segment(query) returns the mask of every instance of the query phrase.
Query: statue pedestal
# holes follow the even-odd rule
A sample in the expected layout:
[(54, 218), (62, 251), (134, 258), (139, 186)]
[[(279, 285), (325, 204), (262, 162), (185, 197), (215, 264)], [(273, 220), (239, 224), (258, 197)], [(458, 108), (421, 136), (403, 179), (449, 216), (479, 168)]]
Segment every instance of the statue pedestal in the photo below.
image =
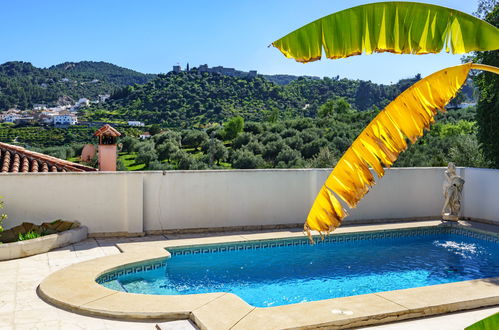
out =
[(459, 220), (458, 216), (450, 214), (451, 213), (446, 213), (442, 215), (442, 220), (455, 221), (457, 222)]

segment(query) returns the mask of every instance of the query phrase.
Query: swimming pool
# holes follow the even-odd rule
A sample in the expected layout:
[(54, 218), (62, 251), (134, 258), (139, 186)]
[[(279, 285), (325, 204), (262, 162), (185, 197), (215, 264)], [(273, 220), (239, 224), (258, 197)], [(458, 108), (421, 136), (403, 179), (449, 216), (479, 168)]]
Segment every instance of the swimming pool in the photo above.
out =
[(499, 264), (498, 237), (455, 227), (424, 227), (420, 228), (347, 234), (334, 234), (315, 245), (309, 245), (306, 238), (298, 238), (170, 248), (171, 258), (126, 266), (99, 276), (97, 282), (109, 288), (119, 291), (160, 295), (181, 295), (214, 292), (230, 292), (236, 294), (250, 304), (257, 307), (275, 306), (423, 286), (499, 276)]

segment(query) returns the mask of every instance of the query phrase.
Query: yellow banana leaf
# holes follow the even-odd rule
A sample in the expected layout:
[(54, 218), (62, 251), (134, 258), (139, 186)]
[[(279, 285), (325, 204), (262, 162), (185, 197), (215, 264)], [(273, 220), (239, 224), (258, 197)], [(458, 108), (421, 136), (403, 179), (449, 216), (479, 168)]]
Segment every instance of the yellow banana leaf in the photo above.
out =
[(322, 235), (330, 232), (339, 226), (342, 220), (347, 214), (335, 195), (339, 196), (349, 207), (353, 208), (375, 183), (370, 166), (380, 179), (384, 174), (384, 167), (390, 167), (400, 154), (407, 146), (406, 139), (414, 143), (433, 122), (438, 109), (443, 111), (444, 107), (457, 93), (465, 81), (470, 69), (478, 69), (490, 71), (499, 74), (499, 68), (473, 63), (467, 63), (441, 70), (417, 82), (401, 94), (376, 116), (360, 134), (340, 159), (321, 189), (309, 213), (304, 228), (310, 236), (310, 230), (316, 230)]
[(355, 55), (388, 52), (400, 54), (419, 54), (438, 53), (444, 50), (458, 55), (472, 51), (494, 50), (499, 48), (499, 29), (480, 19), (459, 11), (435, 5), (407, 2), (381, 2), (358, 6), (329, 15), (308, 24), (273, 42), (272, 45), (279, 49), (287, 58), (293, 58), (297, 61), (305, 63), (320, 59), (323, 50), (328, 58), (333, 59), (348, 57)]

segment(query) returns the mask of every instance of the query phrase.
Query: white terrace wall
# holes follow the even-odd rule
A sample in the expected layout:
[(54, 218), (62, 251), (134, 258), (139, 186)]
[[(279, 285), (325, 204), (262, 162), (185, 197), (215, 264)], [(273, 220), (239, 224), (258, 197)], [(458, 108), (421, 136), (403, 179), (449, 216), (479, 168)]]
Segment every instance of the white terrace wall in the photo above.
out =
[(98, 233), (109, 232), (142, 232), (142, 199), (142, 176), (133, 174), (109, 173), (46, 173), (0, 174), (0, 196), (4, 197), (5, 209), (0, 211), (8, 215), (8, 219), (3, 222), (7, 229), (25, 221), (39, 223), (56, 219), (76, 220), (87, 226), (90, 232)]
[(499, 223), (499, 170), (492, 169), (470, 168), (464, 168), (464, 175), (465, 183), (463, 191), (463, 201), (462, 206), (463, 216), (466, 217), (491, 221)]
[[(145, 231), (244, 226), (254, 226), (303, 223), (316, 194), (329, 173), (329, 169), (288, 169), (280, 170), (181, 171), (149, 172), (58, 173), (34, 174), (0, 174), (0, 196), (4, 196), (5, 206), (4, 212), (10, 217), (4, 222), (7, 229), (24, 221), (38, 222), (48, 221), (60, 218), (79, 221), (88, 227), (90, 233), (140, 233)], [(443, 203), (442, 188), (445, 168), (393, 168), (378, 182), (346, 220), (350, 222), (379, 219), (438, 218)], [(499, 170), (460, 168), (460, 173), (466, 181), (463, 199), (463, 216), (499, 221)]]
[[(146, 231), (168, 229), (286, 224), (303, 223), (318, 191), (330, 172), (330, 169), (291, 169), (287, 170), (204, 171), (152, 173), (144, 173), (144, 226)], [(438, 216), (443, 200), (441, 189), (444, 168), (421, 168), (419, 169), (393, 169), (377, 184), (360, 204), (358, 209), (352, 210), (348, 221), (372, 219), (427, 217)]]

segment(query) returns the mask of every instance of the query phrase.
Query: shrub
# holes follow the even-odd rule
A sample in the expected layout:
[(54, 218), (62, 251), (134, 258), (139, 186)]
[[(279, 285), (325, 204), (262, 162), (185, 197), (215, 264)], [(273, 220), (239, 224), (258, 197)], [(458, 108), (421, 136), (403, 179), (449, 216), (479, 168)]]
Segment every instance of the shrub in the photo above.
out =
[[(0, 233), (4, 230), (2, 225), (4, 220), (7, 218), (7, 215), (2, 213), (0, 213)], [(0, 209), (3, 209), (4, 205), (3, 199), (2, 201), (1, 198), (4, 198), (0, 196)]]
[(37, 232), (33, 231), (29, 231), (29, 232), (23, 234), (19, 232), (18, 241), (22, 241), (37, 238), (43, 236), (43, 235)]

